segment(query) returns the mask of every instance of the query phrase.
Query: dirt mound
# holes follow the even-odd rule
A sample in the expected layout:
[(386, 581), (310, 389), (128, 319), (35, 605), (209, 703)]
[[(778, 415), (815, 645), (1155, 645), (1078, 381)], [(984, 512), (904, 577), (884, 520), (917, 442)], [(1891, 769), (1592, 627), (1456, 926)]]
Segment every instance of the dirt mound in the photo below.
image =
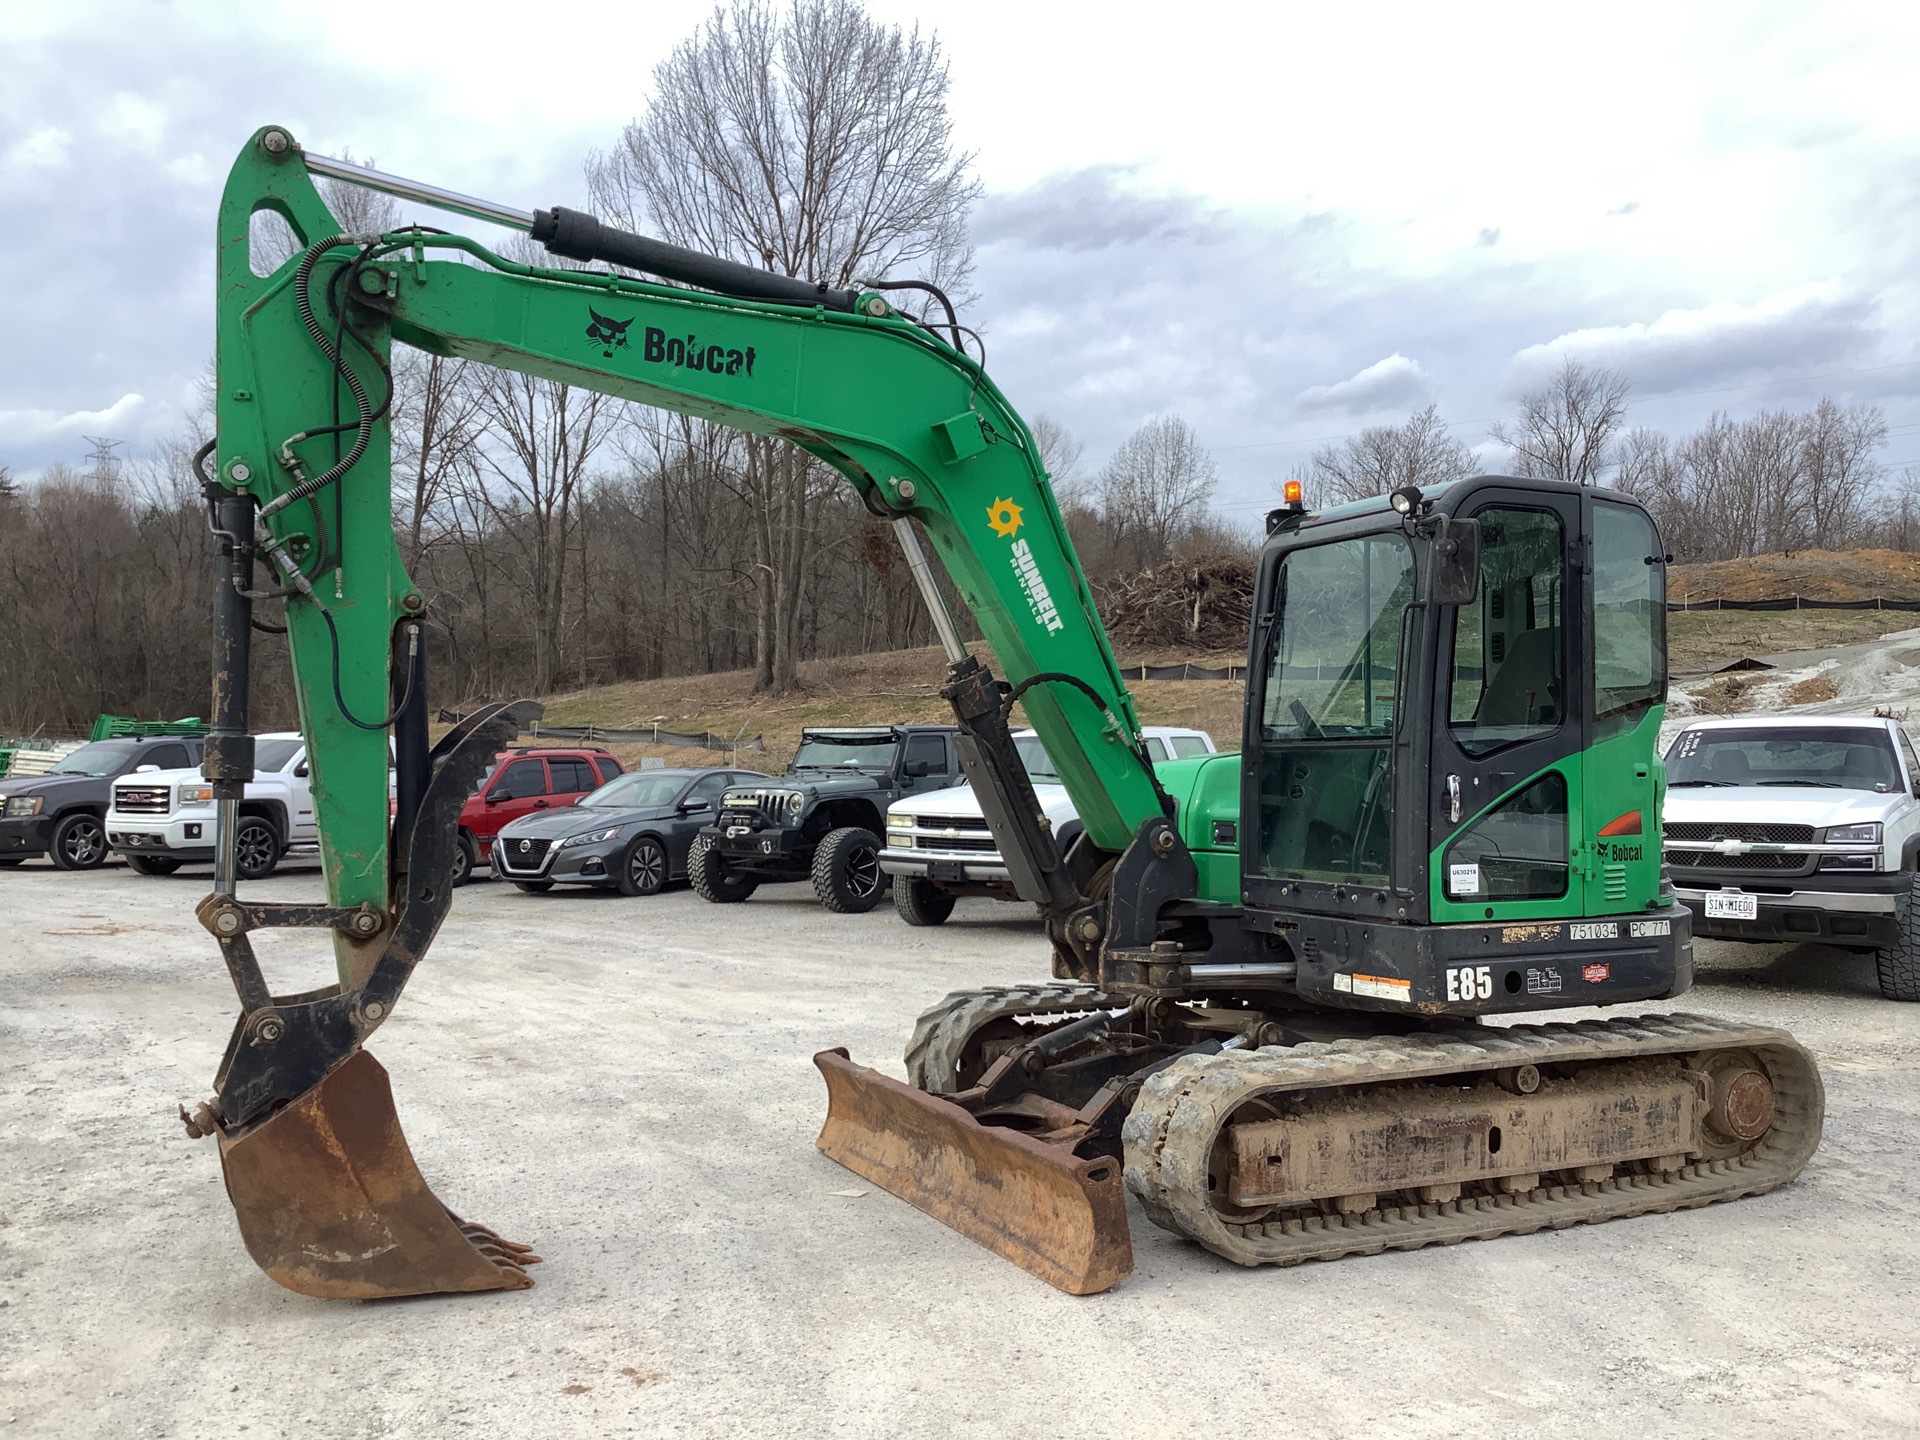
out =
[(1677, 600), (1757, 600), (1796, 596), (1818, 600), (1920, 599), (1920, 554), (1882, 549), (1840, 551), (1803, 551), (1790, 556), (1770, 555), (1673, 567), (1669, 580), (1670, 598)]
[(1235, 553), (1177, 559), (1101, 587), (1099, 608), (1116, 648), (1174, 647), (1203, 651), (1232, 650), (1244, 646), (1250, 623), (1256, 568), (1253, 561)]

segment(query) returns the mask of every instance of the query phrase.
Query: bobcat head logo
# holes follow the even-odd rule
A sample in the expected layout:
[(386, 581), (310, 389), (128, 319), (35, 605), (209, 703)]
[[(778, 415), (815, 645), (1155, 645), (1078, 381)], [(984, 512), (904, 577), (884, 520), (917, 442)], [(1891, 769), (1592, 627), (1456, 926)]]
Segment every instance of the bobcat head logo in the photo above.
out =
[(616, 321), (599, 313), (589, 306), (591, 321), (585, 332), (587, 338), (601, 348), (605, 358), (611, 358), (615, 350), (628, 346), (627, 331), (633, 322), (632, 318), (622, 321)]

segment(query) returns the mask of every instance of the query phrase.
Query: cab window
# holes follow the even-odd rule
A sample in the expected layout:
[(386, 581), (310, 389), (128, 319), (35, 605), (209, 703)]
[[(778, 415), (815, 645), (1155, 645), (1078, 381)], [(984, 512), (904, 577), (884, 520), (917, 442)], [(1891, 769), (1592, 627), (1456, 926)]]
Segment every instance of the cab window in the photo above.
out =
[(1444, 878), (1447, 898), (1459, 901), (1559, 898), (1567, 893), (1569, 874), (1568, 789), (1564, 775), (1556, 771), (1540, 777), (1480, 817), (1446, 848)]
[(1555, 732), (1565, 719), (1563, 527), (1557, 516), (1546, 511), (1494, 508), (1478, 512), (1482, 536), (1480, 591), (1476, 602), (1455, 608), (1449, 724), (1455, 742), (1470, 755), (1483, 755)]
[(935, 734), (917, 734), (909, 737), (905, 751), (905, 766), (910, 767), (921, 765), (928, 767), (926, 773), (931, 776), (944, 774), (948, 769), (946, 742), (943, 736)]
[(1635, 722), (1665, 695), (1665, 567), (1652, 520), (1636, 508), (1605, 502), (1594, 503), (1594, 689), (1597, 738)]

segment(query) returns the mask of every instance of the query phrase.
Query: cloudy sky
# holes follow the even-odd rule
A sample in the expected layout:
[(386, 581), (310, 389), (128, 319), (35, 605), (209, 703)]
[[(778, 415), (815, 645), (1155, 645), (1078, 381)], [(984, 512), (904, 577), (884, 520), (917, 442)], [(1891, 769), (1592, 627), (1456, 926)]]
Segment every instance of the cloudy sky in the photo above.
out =
[[(988, 190), (976, 217), (978, 307), (993, 372), (1019, 407), (1064, 422), (1096, 462), (1139, 422), (1170, 409), (1192, 421), (1220, 464), (1223, 508), (1250, 522), (1317, 444), (1434, 403), (1470, 444), (1563, 354), (1614, 364), (1633, 380), (1633, 421), (1682, 432), (1718, 408), (1804, 407), (1824, 393), (1886, 407), (1888, 466), (1920, 465), (1920, 104), (1920, 6), (1620, 2), (1603, 7), (1272, 4), (868, 0), (878, 18), (937, 29), (951, 57), (957, 130)], [(67, 1), (0, 11), (0, 461), (22, 475), (85, 456), (85, 435), (113, 435), (135, 452), (180, 426), (212, 349), (211, 233), (230, 157), (260, 123), (282, 122), (312, 151), (374, 156), (383, 168), (524, 208), (582, 203), (581, 160), (645, 106), (652, 66), (712, 8), (703, 0), (567, 9), (477, 4), (349, 7)]]

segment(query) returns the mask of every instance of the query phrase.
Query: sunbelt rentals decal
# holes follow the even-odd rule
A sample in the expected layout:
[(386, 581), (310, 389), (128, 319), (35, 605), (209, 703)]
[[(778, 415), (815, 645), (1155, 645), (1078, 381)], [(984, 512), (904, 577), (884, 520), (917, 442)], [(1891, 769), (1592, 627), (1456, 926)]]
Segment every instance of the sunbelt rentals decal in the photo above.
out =
[(1022, 508), (1009, 498), (998, 498), (987, 509), (989, 527), (998, 535), (1013, 540), (1010, 553), (1010, 562), (1036, 622), (1050, 633), (1063, 630), (1063, 622), (1027, 540), (1016, 538), (1022, 523)]

